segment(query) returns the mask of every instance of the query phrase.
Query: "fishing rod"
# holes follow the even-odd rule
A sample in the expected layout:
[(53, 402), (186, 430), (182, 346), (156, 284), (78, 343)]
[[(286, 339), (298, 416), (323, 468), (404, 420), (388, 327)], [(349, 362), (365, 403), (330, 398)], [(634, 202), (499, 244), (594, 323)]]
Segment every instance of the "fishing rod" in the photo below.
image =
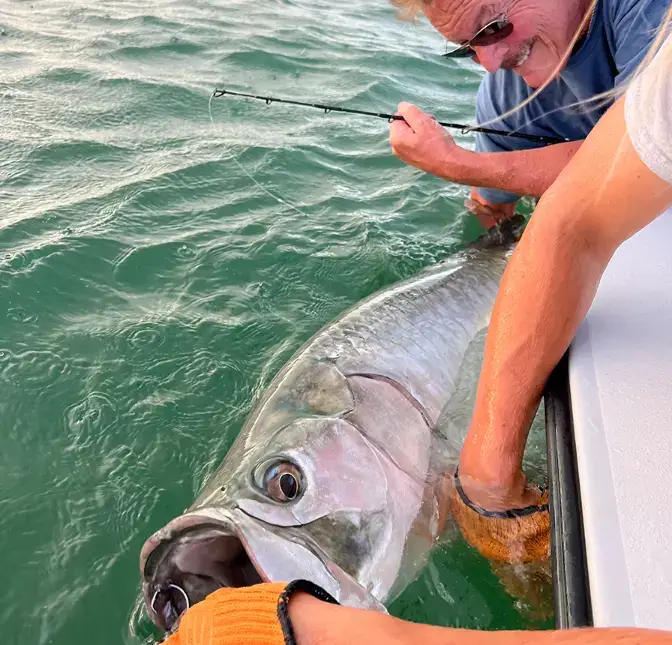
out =
[[(262, 100), (268, 105), (279, 103), (322, 109), (325, 113), (334, 112), (339, 112), (384, 118), (390, 122), (397, 120), (404, 120), (403, 116), (347, 108), (273, 97), (237, 92), (225, 89), (216, 89), (212, 98), (219, 98), (227, 95)], [(471, 132), (476, 132), (518, 138), (540, 143), (552, 144), (563, 143), (564, 139), (547, 136), (528, 134), (517, 132), (446, 122), (437, 122), (443, 127), (460, 130), (463, 134)]]

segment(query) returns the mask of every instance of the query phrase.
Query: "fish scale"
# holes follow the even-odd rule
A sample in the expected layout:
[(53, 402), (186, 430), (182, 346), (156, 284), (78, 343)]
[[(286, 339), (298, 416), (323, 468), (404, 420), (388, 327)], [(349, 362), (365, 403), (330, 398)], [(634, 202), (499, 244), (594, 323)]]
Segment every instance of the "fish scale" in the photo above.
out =
[(453, 388), (461, 363), (461, 359), (471, 340), (488, 322), (492, 305), (507, 259), (507, 253), (502, 250), (489, 250), (478, 253), (468, 252), (459, 260), (451, 260), (447, 265), (428, 270), (425, 274), (405, 282), (360, 304), (337, 323), (315, 338), (304, 351), (313, 360), (332, 360), (345, 373), (364, 371), (379, 374), (399, 381), (402, 386), (414, 395), (435, 422)]

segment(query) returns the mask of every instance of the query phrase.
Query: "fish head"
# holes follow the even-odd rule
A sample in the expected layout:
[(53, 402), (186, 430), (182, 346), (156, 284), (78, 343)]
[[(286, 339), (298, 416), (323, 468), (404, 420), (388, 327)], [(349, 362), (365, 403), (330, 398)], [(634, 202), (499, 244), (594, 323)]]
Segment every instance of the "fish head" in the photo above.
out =
[(241, 587), (263, 582), (305, 579), (321, 586), (342, 604), (385, 611), (384, 602), (396, 578), (408, 528), (421, 503), (423, 484), (393, 461), (362, 430), (355, 416), (357, 391), (334, 366), (319, 364), (302, 370), (260, 404), (220, 467), (191, 507), (148, 540), (141, 553), (144, 598), (152, 620), (165, 631), (173, 630), (186, 609), (220, 587)]

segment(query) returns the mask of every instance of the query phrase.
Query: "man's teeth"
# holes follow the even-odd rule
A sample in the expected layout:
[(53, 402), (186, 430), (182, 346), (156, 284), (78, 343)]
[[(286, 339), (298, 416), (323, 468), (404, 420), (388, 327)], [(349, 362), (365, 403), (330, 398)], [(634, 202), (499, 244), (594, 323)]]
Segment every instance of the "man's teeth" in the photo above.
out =
[(514, 65), (516, 68), (521, 66), (528, 60), (531, 50), (531, 46), (526, 45), (524, 50), (520, 54)]

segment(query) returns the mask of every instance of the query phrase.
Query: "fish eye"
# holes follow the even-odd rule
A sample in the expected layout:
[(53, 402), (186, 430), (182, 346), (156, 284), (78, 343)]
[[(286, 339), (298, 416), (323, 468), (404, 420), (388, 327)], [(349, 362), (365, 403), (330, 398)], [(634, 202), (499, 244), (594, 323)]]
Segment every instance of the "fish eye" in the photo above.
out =
[(299, 497), (302, 492), (302, 487), (303, 477), (299, 468), (291, 462), (287, 461), (280, 461), (271, 465), (267, 468), (263, 477), (263, 487), (267, 495), (276, 502), (285, 503), (293, 501)]

